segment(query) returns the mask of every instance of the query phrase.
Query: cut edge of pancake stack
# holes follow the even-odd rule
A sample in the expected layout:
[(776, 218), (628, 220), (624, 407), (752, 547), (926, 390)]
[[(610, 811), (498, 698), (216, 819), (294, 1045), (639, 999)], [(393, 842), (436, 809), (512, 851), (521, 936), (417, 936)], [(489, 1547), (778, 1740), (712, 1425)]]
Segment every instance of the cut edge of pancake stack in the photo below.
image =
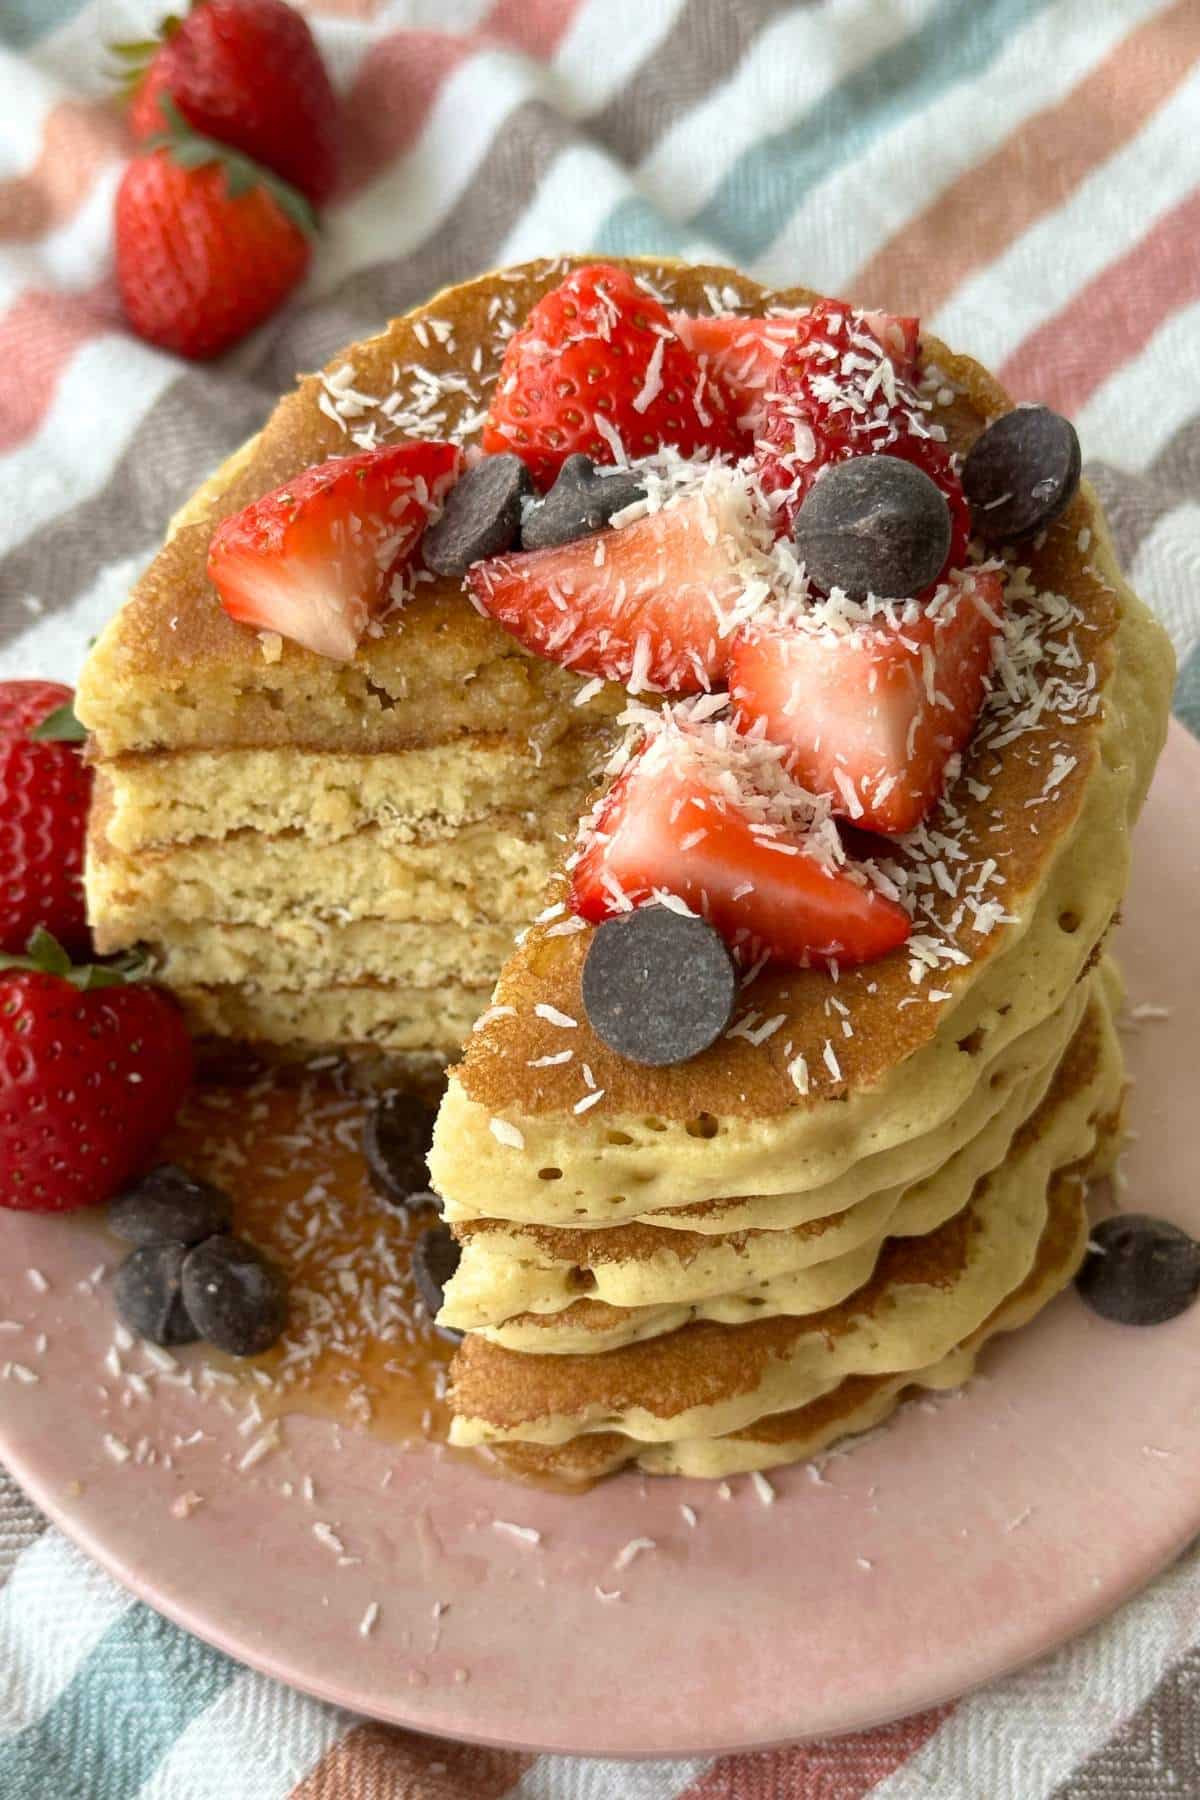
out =
[(515, 934), (538, 912), (549, 877), (612, 742), (606, 721), (620, 708), (620, 693), (582, 694), (583, 678), (529, 654), (464, 603), (460, 583), (423, 574), (386, 621), (377, 621), (352, 663), (340, 665), (269, 632), (252, 632), (221, 613), (204, 570), (213, 524), (297, 469), (374, 443), (378, 424), (359, 425), (364, 356), (373, 357), (373, 382), (406, 380), (406, 408), (388, 413), (388, 429), (463, 437), (478, 427), (488, 371), (461, 377), (457, 332), (476, 333), (495, 284), (488, 278), (436, 297), (300, 386), (174, 517), (166, 544), (91, 650), (76, 696), (96, 773), (85, 876), (94, 939), (101, 954), (136, 946), (150, 955), (159, 978), (176, 992), (199, 1039), (251, 1044), (274, 1060), (335, 1053), (357, 1062), (362, 1080), (383, 1082), (455, 1053), (484, 1005)]
[[(1023, 1323), (1072, 1277), (1085, 1243), (1084, 1180), (1112, 1159), (1124, 1080), (1112, 1023), (1119, 984), (1103, 949), (1127, 882), (1130, 833), (1165, 732), (1171, 663), (1162, 633), (1119, 577), (1096, 499), (1085, 486), (1061, 520), (1004, 568), (1011, 617), (1006, 689), (935, 820), (888, 865), (921, 928), (908, 951), (861, 969), (766, 971), (740, 1001), (730, 1033), (682, 1069), (625, 1064), (590, 1031), (579, 990), (589, 932), (562, 934), (544, 904), (625, 696), (530, 655), (465, 605), (457, 582), (431, 581), (344, 667), (235, 626), (213, 607), (202, 554), (213, 521), (314, 461), (355, 447), (403, 368), (408, 404), (384, 412), (390, 428), (470, 439), (509, 327), (569, 264), (513, 269), (448, 292), (309, 380), (175, 522), (174, 537), (92, 655), (79, 695), (99, 772), (87, 880), (100, 949), (147, 943), (199, 1032), (288, 1051), (464, 1052), (439, 1114), (430, 1169), (463, 1252), (440, 1322), (468, 1333), (453, 1366), (454, 1442), (488, 1446), (516, 1472), (584, 1482), (632, 1461), (648, 1472), (721, 1475), (793, 1460), (883, 1419), (908, 1388), (961, 1381), (985, 1338)], [(731, 270), (642, 264), (654, 288), (684, 310), (804, 308), (813, 295), (767, 293)], [(946, 432), (958, 450), (1011, 404), (985, 371), (928, 340)], [(481, 343), (483, 378), (450, 385)], [(512, 933), (539, 920), (506, 962)]]

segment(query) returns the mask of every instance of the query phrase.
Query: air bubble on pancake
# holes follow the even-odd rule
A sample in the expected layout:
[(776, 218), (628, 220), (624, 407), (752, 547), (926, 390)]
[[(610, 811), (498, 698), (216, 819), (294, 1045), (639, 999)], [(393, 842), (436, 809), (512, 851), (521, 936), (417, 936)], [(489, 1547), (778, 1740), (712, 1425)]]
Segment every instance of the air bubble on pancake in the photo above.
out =
[(1065, 909), (1058, 915), (1058, 923), (1061, 930), (1071, 936), (1077, 932), (1082, 921), (1079, 913), (1071, 909)]
[(538, 1179), (544, 1181), (555, 1181), (562, 1178), (562, 1170), (555, 1167), (547, 1167), (538, 1170)]
[(718, 1136), (721, 1128), (717, 1120), (711, 1114), (703, 1112), (686, 1122), (686, 1133), (693, 1138), (712, 1139)]

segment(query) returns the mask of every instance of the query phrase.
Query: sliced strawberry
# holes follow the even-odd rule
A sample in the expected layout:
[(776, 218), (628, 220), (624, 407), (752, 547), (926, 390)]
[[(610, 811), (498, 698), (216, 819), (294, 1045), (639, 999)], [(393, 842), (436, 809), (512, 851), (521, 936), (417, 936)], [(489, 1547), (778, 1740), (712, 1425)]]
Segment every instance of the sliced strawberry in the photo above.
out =
[(731, 650), (730, 691), (740, 729), (762, 728), (769, 740), (788, 747), (788, 768), (807, 788), (832, 796), (835, 812), (860, 827), (892, 835), (905, 833), (925, 818), (939, 799), (949, 759), (968, 742), (982, 706), (1004, 605), (1002, 578), (995, 570), (977, 570), (958, 576), (947, 598), (896, 625), (885, 618), (848, 629), (750, 625), (737, 635)]
[(877, 309), (861, 312), (862, 320), (878, 340), (889, 356), (898, 375), (910, 381), (916, 378), (920, 371), (920, 321), (916, 316), (894, 315)]
[(839, 301), (824, 300), (801, 319), (794, 342), (783, 354), (775, 380), (764, 399), (757, 451), (762, 488), (775, 504), (780, 532), (789, 531), (797, 511), (823, 467), (863, 454), (884, 453), (914, 462), (943, 490), (952, 511), (952, 541), (945, 569), (963, 566), (970, 527), (969, 513), (945, 444), (931, 435), (926, 413), (912, 383), (919, 373), (919, 321), (881, 313), (857, 313)]
[(636, 521), (553, 548), (476, 563), (467, 576), (478, 609), (497, 620), (531, 651), (581, 672), (631, 686), (680, 693), (707, 689), (723, 674), (737, 604), (744, 601), (755, 570), (755, 525), (745, 487), (731, 471), (713, 468), (700, 492)]
[(336, 660), (351, 660), (368, 622), (387, 600), (394, 571), (409, 556), (458, 473), (462, 456), (456, 446), (439, 442), (406, 442), (353, 456), (336, 457), (310, 469), (218, 524), (210, 545), (207, 570), (231, 618), (281, 635)]
[[(764, 317), (723, 314), (708, 316), (671, 312), (670, 321), (684, 345), (699, 358), (703, 358), (732, 400), (738, 426), (756, 433), (761, 424), (766, 393), (775, 381), (783, 354), (795, 344), (806, 312), (783, 312)], [(919, 320), (876, 312), (861, 315), (890, 355), (899, 374), (916, 372), (919, 337)]]
[(709, 920), (744, 964), (765, 957), (800, 966), (873, 961), (908, 940), (912, 924), (903, 909), (830, 854), (830, 837), (784, 830), (772, 821), (764, 796), (745, 792), (743, 805), (728, 797), (728, 774), (706, 769), (704, 755), (679, 754), (661, 739), (653, 739), (629, 763), (604, 800), (587, 833), (583, 851), (573, 870), (570, 903), (576, 913), (594, 922), (670, 893)]
[(526, 462), (538, 486), (548, 488), (568, 456), (581, 451), (600, 463), (614, 462), (617, 442), (632, 459), (671, 443), (686, 455), (709, 451), (738, 456), (750, 447), (735, 428), (726, 394), (678, 338), (662, 305), (628, 273), (611, 265), (599, 264), (577, 269), (533, 306), (523, 327), (510, 340), (482, 437), (485, 452), (514, 452)]
[(775, 379), (783, 353), (795, 341), (797, 328), (803, 314), (784, 314), (764, 319), (733, 314), (696, 316), (674, 311), (669, 320), (683, 343), (696, 357), (706, 359), (710, 369), (732, 400), (737, 425), (753, 433), (760, 424), (764, 395)]

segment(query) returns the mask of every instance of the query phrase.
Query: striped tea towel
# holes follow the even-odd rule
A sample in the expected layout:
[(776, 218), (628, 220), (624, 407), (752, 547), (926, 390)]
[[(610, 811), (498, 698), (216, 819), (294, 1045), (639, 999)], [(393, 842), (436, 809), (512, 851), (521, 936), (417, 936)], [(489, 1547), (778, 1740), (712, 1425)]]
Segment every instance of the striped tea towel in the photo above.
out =
[[(215, 367), (188, 367), (124, 335), (113, 295), (109, 216), (127, 145), (106, 93), (101, 44), (142, 35), (166, 0), (0, 0), (0, 675), (75, 676), (85, 646), (156, 545), (171, 510), (258, 424), (293, 377), (441, 286), (495, 264), (545, 253), (666, 251), (738, 262), (752, 273), (910, 312), (996, 369), (1017, 396), (1043, 399), (1073, 414), (1134, 584), (1168, 623), (1181, 659), (1177, 711), (1200, 731), (1200, 0), (336, 0), (307, 5), (346, 108), (349, 169), (308, 284), (289, 309)], [(853, 1737), (757, 1756), (627, 1766), (469, 1749), (357, 1720), (242, 1669), (132, 1601), (52, 1530), (0, 1476), (0, 1795), (7, 1800), (531, 1800), (983, 1800), (1177, 1800), (1200, 1794), (1200, 1559), (1195, 1552), (1107, 1624), (1043, 1663), (954, 1705)]]

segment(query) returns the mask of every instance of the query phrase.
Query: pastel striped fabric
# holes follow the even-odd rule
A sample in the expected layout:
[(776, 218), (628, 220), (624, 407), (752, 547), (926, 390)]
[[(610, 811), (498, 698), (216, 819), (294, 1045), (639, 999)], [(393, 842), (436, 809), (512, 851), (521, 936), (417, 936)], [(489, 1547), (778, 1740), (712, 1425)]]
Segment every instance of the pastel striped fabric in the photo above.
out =
[[(114, 300), (108, 220), (127, 145), (107, 95), (102, 43), (141, 34), (160, 9), (149, 0), (0, 0), (0, 675), (74, 676), (86, 644), (158, 541), (166, 517), (304, 370), (442, 285), (496, 263), (559, 251), (669, 251), (734, 261), (766, 280), (796, 281), (911, 313), (997, 369), (1017, 396), (1043, 399), (1074, 414), (1133, 581), (1170, 626), (1181, 659), (1177, 711), (1200, 731), (1200, 12), (1198, 0), (317, 0), (307, 6), (345, 103), (349, 167), (308, 284), (293, 306), (215, 368), (189, 368), (125, 335)], [(1194, 1552), (1113, 1620), (1043, 1664), (948, 1707), (856, 1737), (748, 1757), (626, 1766), (476, 1750), (377, 1726), (296, 1695), (232, 1663), (131, 1600), (44, 1523), (0, 1474), (0, 1792), (6, 1800), (808, 1800), (1055, 1800), (1200, 1794), (1200, 1554)]]

